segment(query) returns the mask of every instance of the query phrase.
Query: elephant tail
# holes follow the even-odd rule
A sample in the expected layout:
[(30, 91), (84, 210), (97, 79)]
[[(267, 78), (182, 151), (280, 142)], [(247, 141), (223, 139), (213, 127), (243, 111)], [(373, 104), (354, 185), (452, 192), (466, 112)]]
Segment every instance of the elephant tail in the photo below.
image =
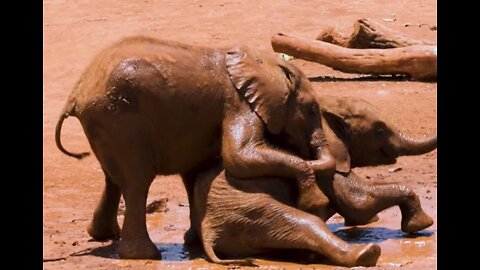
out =
[(213, 248), (212, 241), (207, 232), (211, 230), (209, 230), (205, 229), (203, 225), (200, 231), (201, 231), (201, 239), (204, 250), (205, 253), (207, 257), (211, 262), (224, 265), (231, 265), (252, 266), (256, 266), (251, 259), (233, 259), (225, 260), (218, 258)]
[(202, 241), (203, 243), (204, 250), (208, 258), (211, 262), (223, 265), (230, 265), (251, 266), (258, 266), (250, 259), (228, 259), (226, 260), (218, 258), (214, 251), (214, 250), (211, 244), (207, 241)]
[(81, 159), (89, 155), (90, 154), (89, 152), (77, 153), (73, 153), (66, 150), (63, 146), (61, 142), (61, 131), (64, 120), (70, 116), (75, 116), (74, 112), (75, 108), (75, 102), (71, 102), (73, 103), (68, 103), (64, 110), (60, 116), (56, 126), (55, 134), (55, 138), (56, 144), (58, 148), (62, 153), (80, 160)]

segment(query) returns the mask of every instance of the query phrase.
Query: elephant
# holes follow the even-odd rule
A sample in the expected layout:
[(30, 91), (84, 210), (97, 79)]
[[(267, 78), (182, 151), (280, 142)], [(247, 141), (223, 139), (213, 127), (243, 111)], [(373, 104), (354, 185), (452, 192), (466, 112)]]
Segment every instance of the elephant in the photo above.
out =
[[(230, 175), (220, 165), (198, 175), (195, 185), (193, 199), (192, 226), (197, 230), (206, 255), (211, 262), (222, 264), (252, 265), (251, 259), (241, 259), (241, 257), (260, 255), (282, 249), (310, 250), (324, 256), (335, 264), (348, 267), (359, 266), (375, 266), (382, 249), (376, 244), (350, 244), (342, 240), (329, 231), (325, 221), (337, 211), (343, 216), (360, 224), (368, 223), (379, 211), (398, 205), (402, 214), (401, 228), (403, 232), (413, 233), (431, 226), (434, 222), (422, 209), (417, 195), (406, 186), (395, 184), (380, 184), (374, 185), (362, 180), (352, 172), (348, 174), (336, 173), (331, 182), (319, 181), (318, 185), (331, 201), (325, 212), (331, 211), (329, 215), (319, 216), (300, 210), (295, 206), (297, 190), (287, 179), (262, 177), (251, 181), (240, 180)], [(220, 259), (215, 253), (230, 257), (235, 259)]]
[[(263, 177), (250, 181), (240, 181), (223, 169), (219, 161), (218, 165), (200, 174), (195, 182), (193, 201), (192, 224), (197, 231), (207, 256), (213, 262), (223, 264), (251, 264), (250, 259), (239, 259), (238, 257), (253, 256), (280, 249), (294, 249), (309, 250), (325, 256), (333, 263), (344, 266), (371, 266), (375, 265), (381, 252), (379, 246), (374, 244), (355, 245), (344, 242), (329, 231), (325, 223), (336, 211), (344, 217), (346, 225), (363, 225), (378, 219), (376, 213), (393, 206), (399, 206), (402, 215), (401, 230), (407, 233), (413, 233), (431, 226), (434, 221), (422, 210), (419, 198), (415, 192), (406, 186), (397, 184), (375, 184), (363, 180), (352, 171), (346, 173), (338, 172), (328, 181), (318, 178), (317, 187), (328, 196), (330, 202), (321, 215), (315, 215), (299, 210), (295, 205), (297, 191), (290, 181), (280, 178)], [(328, 143), (339, 164), (345, 167), (390, 164), (400, 155), (414, 155), (426, 153), (436, 148), (436, 135), (424, 140), (403, 135), (398, 130), (380, 118), (374, 107), (362, 99), (347, 97), (319, 96), (317, 101), (321, 103), (323, 127), (326, 132)], [(231, 257), (237, 257), (236, 259), (219, 259), (216, 252)]]
[(434, 134), (425, 138), (416, 138), (405, 134), (392, 124), (385, 120), (375, 106), (360, 98), (350, 97), (339, 97), (317, 94), (317, 101), (321, 106), (321, 112), (324, 132), (328, 142), (329, 148), (336, 160), (340, 172), (348, 172), (350, 168), (366, 166), (370, 166), (394, 164), (398, 156), (417, 155), (425, 154), (437, 148), (437, 135)]
[[(125, 38), (100, 52), (76, 83), (57, 122), (55, 137), (57, 148), (66, 155), (80, 159), (89, 153), (73, 153), (66, 150), (61, 143), (61, 131), (64, 120), (71, 115), (79, 120), (92, 150), (98, 160), (105, 175), (105, 188), (87, 231), (96, 240), (117, 239), (121, 236), (119, 247), (119, 257), (135, 259), (158, 258), (159, 252), (149, 237), (146, 226), (145, 207), (149, 188), (156, 175), (180, 174), (191, 202), (193, 182), (198, 174), (208, 168), (221, 157), (223, 168), (239, 179), (254, 179), (265, 176), (293, 179), (299, 191), (296, 204), (298, 208), (313, 213), (328, 204), (328, 199), (320, 190), (311, 188), (319, 177), (330, 177), (336, 169), (335, 160), (328, 149), (322, 127), (321, 114), (312, 85), (304, 73), (292, 64), (278, 58), (271, 52), (264, 52), (240, 45), (230, 49), (199, 47), (141, 36)], [(125, 198), (126, 212), (121, 234), (116, 215), (121, 194)], [(296, 154), (286, 151), (276, 145), (273, 141), (288, 142)]]
[[(353, 168), (358, 167), (384, 165), (394, 164), (399, 156), (419, 155), (434, 151), (437, 147), (437, 135), (435, 134), (422, 138), (417, 138), (407, 135), (400, 130), (393, 124), (384, 119), (382, 115), (375, 106), (360, 98), (346, 96), (338, 97), (340, 96), (317, 95), (318, 104), (322, 104), (321, 111), (323, 127), (330, 149), (336, 160), (337, 168), (341, 168), (340, 172), (346, 172)], [(345, 219), (345, 225), (361, 225), (378, 220), (376, 216), (369, 220), (360, 222), (347, 216)]]

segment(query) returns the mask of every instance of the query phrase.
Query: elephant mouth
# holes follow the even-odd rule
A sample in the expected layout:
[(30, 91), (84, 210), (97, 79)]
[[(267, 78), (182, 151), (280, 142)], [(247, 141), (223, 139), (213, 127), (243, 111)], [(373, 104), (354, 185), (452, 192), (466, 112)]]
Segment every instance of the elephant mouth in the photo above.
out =
[(396, 162), (397, 154), (395, 150), (393, 149), (380, 148), (380, 151), (385, 158), (388, 163), (391, 164), (395, 163)]

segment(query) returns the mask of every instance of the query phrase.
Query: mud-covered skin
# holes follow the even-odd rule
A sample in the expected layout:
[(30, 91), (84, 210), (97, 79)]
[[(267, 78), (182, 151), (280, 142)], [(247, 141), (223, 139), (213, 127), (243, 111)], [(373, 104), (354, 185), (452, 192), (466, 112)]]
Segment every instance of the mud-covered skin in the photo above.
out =
[[(374, 192), (367, 182), (362, 181), (353, 174), (348, 175), (354, 167), (383, 165), (395, 163), (397, 157), (407, 155), (422, 155), (437, 148), (437, 135), (426, 138), (416, 138), (405, 135), (393, 124), (382, 116), (373, 105), (359, 98), (348, 97), (322, 96), (317, 95), (317, 100), (321, 108), (323, 127), (329, 148), (336, 160), (337, 171), (344, 174), (336, 174), (336, 179), (343, 175), (347, 177), (344, 181), (326, 181), (322, 187), (328, 191), (330, 197), (344, 197), (338, 204), (335, 210), (330, 207), (317, 207), (312, 213), (325, 219), (337, 212), (344, 213), (345, 225), (364, 225), (378, 220), (378, 216), (370, 214), (372, 211), (376, 213), (390, 206), (400, 203), (400, 198), (407, 197), (413, 201), (409, 204), (417, 204), (418, 198), (408, 189), (403, 189), (399, 186), (386, 185), (383, 191)], [(355, 214), (356, 208), (360, 201), (373, 197), (378, 198), (385, 198), (360, 216)], [(198, 241), (196, 231), (188, 230), (184, 238), (187, 245)], [(405, 231), (411, 231), (415, 226), (404, 224)], [(333, 184), (337, 187), (337, 195), (333, 194)], [(315, 161), (310, 161), (311, 167), (315, 167)], [(286, 145), (289, 143), (280, 141), (276, 143)], [(383, 202), (387, 206), (380, 206)], [(397, 195), (391, 198), (392, 193)], [(348, 190), (353, 192), (343, 192)]]
[[(93, 151), (100, 163), (105, 174), (105, 189), (88, 230), (93, 238), (101, 240), (118, 237), (118, 226), (115, 215), (121, 193), (125, 197), (126, 209), (119, 250), (121, 258), (158, 258), (158, 252), (148, 235), (145, 223), (145, 205), (150, 184), (156, 175), (181, 174), (185, 183), (191, 182), (197, 172), (203, 171), (210, 160), (222, 157), (224, 167), (233, 175), (241, 179), (252, 179), (263, 176), (277, 176), (295, 179), (300, 192), (297, 204), (299, 208), (313, 212), (329, 203), (327, 197), (318, 189), (310, 188), (315, 182), (315, 173), (306, 161), (317, 159), (321, 170), (327, 175), (332, 174), (336, 164), (325, 146), (318, 105), (309, 81), (299, 69), (271, 54), (258, 52), (245, 47), (223, 50), (193, 47), (177, 43), (142, 37), (126, 38), (100, 53), (86, 71), (72, 92), (57, 125), (56, 136), (57, 145), (62, 152), (80, 159), (85, 154), (73, 154), (64, 149), (60, 141), (60, 133), (63, 121), (67, 116), (74, 116), (79, 119)], [(300, 155), (294, 155), (273, 146), (264, 138), (267, 133), (276, 134), (292, 144)]]
[[(422, 210), (417, 194), (407, 186), (395, 184), (376, 184), (363, 180), (350, 170), (351, 166), (356, 167), (366, 163), (377, 165), (394, 163), (397, 156), (404, 155), (422, 154), (436, 149), (436, 135), (428, 139), (409, 138), (407, 142), (403, 142), (396, 128), (381, 117), (372, 105), (358, 98), (322, 96), (317, 99), (321, 102), (323, 127), (326, 131), (326, 137), (338, 164), (347, 164), (348, 173), (337, 172), (331, 180), (319, 179), (318, 186), (329, 198), (329, 205), (323, 209), (317, 209), (316, 217), (293, 208), (297, 194), (294, 187), (285, 179), (256, 179), (256, 181), (241, 181), (220, 171), (221, 167), (214, 168), (202, 174), (195, 186), (195, 210), (192, 216), (192, 222), (201, 234), (205, 250), (212, 261), (219, 263), (242, 263), (237, 260), (221, 260), (215, 254), (214, 250), (227, 256), (242, 257), (259, 254), (272, 249), (299, 248), (318, 252), (332, 259), (335, 263), (348, 266), (359, 265), (355, 260), (339, 251), (335, 246), (346, 246), (326, 230), (323, 222), (337, 212), (345, 218), (345, 223), (349, 225), (362, 225), (378, 220), (377, 213), (392, 206), (399, 206), (402, 215), (401, 230), (408, 233), (419, 231), (433, 224), (433, 220)], [(386, 157), (381, 148), (391, 148), (396, 150), (395, 156)], [(189, 231), (188, 240), (192, 241), (193, 232)], [(375, 130), (381, 128), (385, 131), (380, 134)], [(336, 151), (338, 146), (344, 147), (340, 151)], [(310, 165), (315, 169), (315, 160)], [(316, 246), (312, 245), (310, 241), (316, 241)], [(372, 253), (371, 262), (376, 257)], [(363, 151), (365, 156), (357, 154)]]
[[(380, 247), (375, 244), (348, 244), (331, 233), (324, 222), (337, 211), (348, 220), (361, 224), (369, 222), (378, 212), (393, 206), (399, 206), (402, 214), (401, 230), (409, 233), (421, 230), (432, 225), (433, 221), (421, 208), (418, 196), (406, 186), (393, 184), (373, 184), (363, 181), (352, 172), (346, 176), (338, 172), (331, 181), (317, 181), (320, 187), (330, 199), (330, 205), (322, 212), (330, 214), (318, 216), (302, 211), (295, 207), (297, 192), (288, 179), (272, 178), (260, 178), (253, 181), (243, 181), (225, 173), (220, 165), (200, 175), (195, 183), (194, 202), (192, 217), (192, 225), (199, 233), (206, 254), (212, 262), (223, 264), (251, 264), (250, 260), (243, 261), (239, 258), (257, 255), (277, 249), (301, 249), (314, 251), (328, 258), (335, 264), (346, 266), (375, 266), (380, 254)], [(216, 253), (224, 257), (232, 257), (237, 259), (220, 259)]]

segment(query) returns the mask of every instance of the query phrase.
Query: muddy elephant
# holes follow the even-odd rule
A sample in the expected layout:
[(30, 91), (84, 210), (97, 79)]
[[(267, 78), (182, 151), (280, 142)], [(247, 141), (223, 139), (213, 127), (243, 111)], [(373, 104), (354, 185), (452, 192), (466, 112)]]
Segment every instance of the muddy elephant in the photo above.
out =
[(400, 156), (425, 154), (437, 148), (437, 136), (436, 134), (422, 138), (407, 135), (397, 128), (395, 125), (384, 119), (381, 113), (374, 106), (362, 99), (353, 97), (341, 97), (317, 95), (318, 104), (321, 104), (321, 112), (324, 131), (329, 145), (329, 149), (335, 157), (337, 164), (337, 169), (342, 172), (348, 172), (352, 167), (383, 165), (392, 164), (396, 162), (396, 158)]
[[(329, 183), (319, 181), (318, 185), (331, 199), (328, 207), (331, 214), (326, 216), (317, 216), (298, 209), (295, 205), (297, 193), (295, 187), (287, 179), (262, 177), (251, 181), (239, 180), (225, 172), (220, 165), (199, 175), (195, 185), (193, 200), (192, 225), (198, 232), (206, 255), (213, 262), (223, 264), (251, 264), (250, 260), (241, 259), (250, 256), (261, 255), (281, 249), (293, 249), (313, 251), (324, 256), (334, 264), (345, 266), (372, 266), (376, 264), (381, 251), (377, 244), (350, 244), (342, 240), (329, 231), (325, 221), (336, 211), (346, 218), (362, 223), (366, 223), (382, 210), (394, 206), (399, 206), (402, 214), (401, 229), (406, 232), (416, 232), (432, 225), (433, 221), (422, 209), (417, 195), (405, 185), (387, 184), (374, 185), (362, 180), (352, 172), (347, 175), (338, 172)], [(216, 253), (233, 258), (220, 260)]]
[[(334, 174), (335, 160), (328, 151), (320, 117), (320, 110), (310, 82), (302, 72), (290, 63), (281, 60), (272, 53), (260, 52), (241, 45), (232, 49), (216, 49), (196, 47), (168, 41), (163, 41), (145, 37), (135, 37), (122, 40), (98, 54), (73, 89), (57, 124), (55, 137), (58, 148), (64, 153), (75, 158), (83, 158), (87, 153), (71, 153), (63, 148), (60, 138), (62, 124), (69, 115), (79, 119), (91, 147), (105, 174), (105, 188), (87, 232), (96, 240), (117, 238), (121, 235), (116, 216), (120, 196), (125, 197), (126, 209), (119, 250), (120, 258), (158, 258), (159, 252), (148, 236), (145, 219), (145, 205), (150, 185), (156, 175), (180, 174), (186, 186), (191, 188), (197, 174), (209, 166), (211, 161), (221, 157), (224, 168), (239, 179), (253, 179), (264, 176), (283, 177), (294, 180), (299, 190), (297, 207), (312, 213), (328, 204), (328, 200), (322, 192), (308, 187), (315, 185), (316, 176), (308, 161), (315, 160), (315, 164), (326, 176)], [(272, 145), (269, 136), (289, 143), (295, 150), (295, 155)], [(192, 189), (186, 188), (191, 200)]]
[[(432, 225), (434, 221), (423, 211), (418, 197), (415, 192), (406, 186), (397, 184), (376, 184), (363, 180), (350, 170), (350, 166), (377, 165), (394, 163), (396, 156), (422, 154), (436, 149), (436, 135), (425, 139), (415, 138), (403, 135), (395, 128), (380, 118), (374, 107), (359, 98), (321, 96), (318, 101), (321, 102), (323, 127), (327, 135), (329, 145), (333, 145), (332, 151), (337, 159), (337, 163), (350, 172), (338, 172), (328, 181), (319, 178), (316, 187), (327, 195), (331, 203), (316, 215), (299, 210), (295, 205), (297, 190), (288, 180), (279, 178), (260, 178), (253, 181), (240, 181), (226, 172), (219, 165), (199, 175), (194, 187), (194, 210), (191, 217), (193, 226), (199, 233), (205, 252), (211, 261), (224, 264), (248, 264), (250, 260), (238, 259), (219, 259), (216, 253), (229, 257), (243, 257), (257, 255), (280, 249), (300, 249), (313, 251), (325, 256), (333, 263), (345, 266), (370, 266), (375, 264), (380, 254), (380, 248), (376, 245), (354, 245), (346, 243), (331, 233), (324, 222), (337, 212), (345, 218), (346, 224), (353, 225), (367, 224), (375, 219), (378, 212), (393, 206), (399, 206), (402, 215), (401, 230), (408, 233), (416, 232)], [(359, 153), (363, 150), (364, 156)]]

